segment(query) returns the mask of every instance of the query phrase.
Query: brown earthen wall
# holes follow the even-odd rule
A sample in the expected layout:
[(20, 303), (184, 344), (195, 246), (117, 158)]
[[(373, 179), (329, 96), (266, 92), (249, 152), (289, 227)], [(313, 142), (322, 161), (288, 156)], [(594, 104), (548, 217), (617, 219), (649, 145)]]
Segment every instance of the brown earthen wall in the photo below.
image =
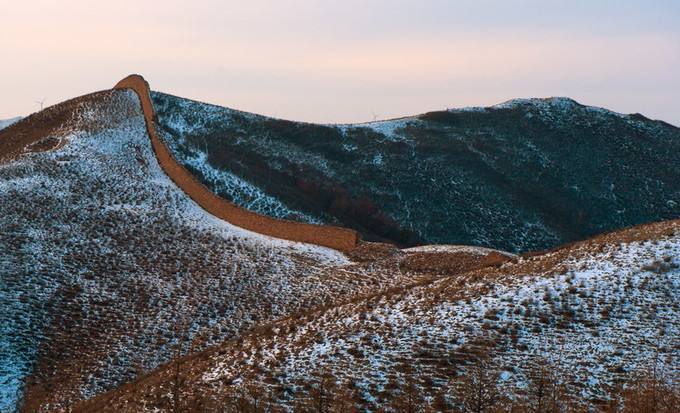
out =
[(155, 114), (150, 95), (150, 89), (144, 78), (138, 75), (131, 75), (119, 82), (113, 89), (124, 89), (128, 88), (134, 90), (139, 96), (149, 136), (160, 166), (176, 185), (204, 209), (213, 215), (239, 227), (265, 235), (288, 240), (314, 244), (344, 251), (352, 250), (357, 244), (359, 237), (356, 231), (338, 227), (300, 223), (263, 216), (240, 207), (216, 195), (194, 177), (191, 173), (175, 160), (167, 146), (156, 133), (154, 122)]

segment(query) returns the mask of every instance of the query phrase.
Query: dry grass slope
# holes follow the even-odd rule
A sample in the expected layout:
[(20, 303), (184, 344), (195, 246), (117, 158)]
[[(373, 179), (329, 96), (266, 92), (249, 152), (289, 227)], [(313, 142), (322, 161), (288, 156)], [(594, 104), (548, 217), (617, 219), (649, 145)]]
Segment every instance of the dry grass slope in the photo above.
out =
[[(499, 386), (508, 394), (526, 395), (534, 374), (547, 364), (552, 372), (559, 375), (560, 397), (571, 400), (573, 411), (606, 409), (614, 400), (607, 399), (655, 359), (664, 366), (664, 379), (676, 384), (680, 375), (678, 359), (680, 264), (680, 220), (630, 228), (539, 255), (420, 281), (347, 303), (276, 321), (221, 345), (174, 362), (119, 389), (79, 405), (75, 411), (170, 411), (181, 402), (183, 408), (222, 412), (238, 400), (266, 400), (275, 410), (294, 407), (314, 399), (322, 376), (331, 376), (335, 394), (347, 395), (350, 408), (391, 411), (393, 401), (404, 398), (410, 382), (423, 403), (430, 405), (444, 396), (445, 403), (455, 403), (450, 394), (452, 382), (470, 376), (480, 359), (498, 373)], [(181, 386), (178, 397), (170, 397), (179, 382)], [(677, 388), (668, 397), (677, 397)]]

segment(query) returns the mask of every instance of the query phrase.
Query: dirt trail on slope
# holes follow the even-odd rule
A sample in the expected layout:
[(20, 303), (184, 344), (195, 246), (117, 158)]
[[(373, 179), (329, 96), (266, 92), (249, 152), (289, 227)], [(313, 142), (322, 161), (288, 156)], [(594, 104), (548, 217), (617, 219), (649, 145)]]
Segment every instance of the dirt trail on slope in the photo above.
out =
[(215, 216), (239, 227), (262, 234), (282, 239), (319, 245), (343, 251), (349, 251), (355, 248), (359, 239), (358, 233), (353, 230), (338, 227), (300, 223), (263, 216), (244, 209), (216, 195), (196, 179), (191, 173), (175, 160), (166, 144), (162, 141), (155, 129), (154, 123), (155, 113), (150, 97), (149, 85), (141, 75), (131, 75), (119, 82), (113, 89), (131, 89), (137, 93), (140, 99), (148, 133), (155, 153), (162, 169), (180, 189), (205, 210)]

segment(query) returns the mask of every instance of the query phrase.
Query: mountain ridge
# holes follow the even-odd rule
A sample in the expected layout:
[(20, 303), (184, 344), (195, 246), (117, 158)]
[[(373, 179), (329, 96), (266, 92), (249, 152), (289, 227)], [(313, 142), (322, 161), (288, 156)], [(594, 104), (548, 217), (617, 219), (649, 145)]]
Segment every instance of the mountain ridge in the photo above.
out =
[(331, 122), (303, 121), (284, 117), (282, 118), (272, 115), (265, 115), (257, 112), (239, 109), (231, 106), (224, 106), (220, 104), (207, 102), (201, 100), (197, 98), (190, 98), (163, 91), (158, 91), (154, 90), (154, 92), (202, 105), (207, 105), (217, 108), (221, 108), (245, 115), (253, 116), (275, 120), (285, 121), (318, 126), (359, 126), (387, 122), (411, 119), (416, 119), (426, 114), (447, 111), (454, 112), (481, 111), (489, 109), (505, 109), (513, 106), (528, 105), (533, 105), (539, 103), (552, 103), (556, 105), (563, 103), (569, 103), (579, 107), (595, 111), (604, 112), (626, 118), (642, 118), (649, 121), (658, 122), (680, 130), (680, 127), (662, 119), (651, 118), (638, 112), (629, 113), (619, 112), (605, 107), (586, 104), (568, 96), (553, 96), (539, 97), (511, 98), (501, 102), (489, 105), (471, 106), (450, 106), (443, 109), (420, 112), (416, 114), (409, 114), (389, 118), (366, 121), (348, 122)]
[[(327, 125), (280, 120), (153, 92), (160, 132), (176, 158), (215, 193), (266, 214), (310, 222), (341, 223), (362, 233), (367, 240), (386, 241), (405, 246), (433, 243), (472, 244), (516, 252), (549, 248), (616, 228), (680, 216), (680, 189), (668, 167), (679, 162), (673, 148), (680, 148), (680, 129), (666, 124), (594, 108), (559, 99), (547, 100), (563, 108), (555, 111), (545, 100), (512, 101), (499, 107), (437, 111), (411, 117), (351, 125)], [(629, 162), (651, 172), (649, 177), (633, 178), (624, 163)], [(501, 222), (518, 229), (514, 235), (500, 233)], [(443, 223), (434, 223), (431, 217), (443, 217)], [(439, 208), (424, 204), (430, 198)]]
[(48, 399), (64, 405), (129, 380), (139, 368), (149, 369), (170, 358), (172, 343), (180, 333), (173, 330), (179, 313), (185, 320), (196, 349), (265, 320), (332, 300), (364, 293), (369, 288), (385, 288), (405, 280), (405, 276), (372, 276), (367, 281), (361, 264), (353, 267), (346, 256), (328, 248), (272, 238), (239, 228), (208, 214), (182, 192), (162, 170), (152, 149), (138, 96), (130, 90), (109, 90), (74, 99), (0, 132), (0, 148), (4, 142), (14, 155), (0, 163), (0, 324), (0, 410), (50, 411)]
[[(350, 385), (352, 405), (375, 407), (404, 392), (404, 361), (423, 373), (417, 387), (438, 397), (442, 383), (468, 371), (477, 352), (484, 351), (504, 363), (531, 364), (536, 357), (564, 353), (563, 362), (594, 388), (581, 402), (597, 407), (618, 379), (627, 379), (642, 366), (636, 355), (668, 354), (667, 338), (677, 336), (678, 254), (680, 229), (676, 220), (632, 226), (539, 253), (511, 254), (501, 250), (455, 245), (400, 249), (390, 244), (362, 242), (351, 252), (269, 237), (239, 228), (207, 212), (167, 175), (149, 139), (148, 127), (156, 127), (177, 160), (191, 161), (183, 168), (238, 183), (244, 193), (254, 194), (251, 204), (286, 212), (279, 198), (260, 199), (265, 187), (249, 186), (210, 164), (216, 155), (232, 154), (233, 165), (249, 165), (241, 144), (265, 155), (277, 152), (281, 157), (255, 158), (255, 165), (276, 165), (291, 159), (322, 159), (327, 148), (355, 170), (371, 172), (356, 181), (365, 187), (373, 179), (406, 179), (405, 171), (388, 165), (410, 165), (398, 156), (420, 151), (424, 165), (444, 153), (476, 154), (472, 164), (463, 156), (437, 165), (484, 165), (483, 172), (503, 159), (487, 148), (507, 148), (510, 136), (480, 130), (484, 137), (448, 133), (484, 120), (482, 112), (422, 114), (426, 130), (388, 121), (384, 128), (334, 128), (255, 118), (217, 107), (207, 108), (152, 92), (157, 119), (150, 123), (137, 92), (121, 89), (93, 93), (54, 105), (0, 132), (0, 302), (0, 410), (45, 411), (101, 411), (100, 400), (114, 400), (109, 409), (133, 411), (180, 408), (169, 394), (168, 367), (180, 359), (188, 381), (180, 399), (191, 404), (199, 394), (218, 411), (233, 394), (264, 383), (281, 397), (275, 406), (309, 399), (314, 393), (312, 365), (327, 368), (342, 386)], [(626, 165), (652, 185), (659, 169), (669, 178), (677, 177), (675, 152), (659, 154), (659, 141), (673, 145), (676, 137), (662, 126), (595, 117), (577, 117), (573, 134), (554, 134), (540, 122), (537, 129), (563, 146), (584, 139), (580, 132), (602, 127), (615, 142), (585, 134), (609, 150), (633, 142)], [(497, 108), (498, 125), (533, 125), (539, 113)], [(315, 197), (309, 170), (292, 170), (298, 178), (280, 190)], [(348, 195), (344, 206), (334, 197), (335, 209), (372, 211), (373, 223), (391, 224), (371, 202), (357, 203)], [(437, 218), (437, 225), (448, 228), (441, 211), (470, 208), (459, 222), (472, 223), (476, 206), (447, 203), (442, 210), (419, 211)], [(484, 226), (471, 229), (502, 228), (501, 236), (513, 239), (515, 223), (490, 216)], [(414, 189), (434, 184), (449, 170), (425, 169)], [(181, 152), (183, 138), (196, 139), (206, 154), (192, 159)], [(552, 346), (541, 351), (544, 336), (554, 335), (571, 344), (563, 353)], [(526, 370), (503, 370), (508, 383), (523, 384)], [(479, 175), (495, 179), (472, 187), (476, 192), (504, 177), (500, 169)], [(401, 197), (436, 204), (437, 198), (416, 191)], [(578, 393), (583, 387), (565, 373), (565, 388)], [(330, 168), (320, 179), (337, 179), (344, 171)], [(138, 377), (145, 391), (136, 393), (126, 383)], [(587, 161), (603, 154), (586, 147)], [(211, 142), (233, 143), (236, 148), (210, 146)], [(677, 362), (671, 358), (669, 374), (677, 375)], [(616, 133), (632, 133), (640, 127), (639, 134), (620, 139)], [(552, 194), (561, 202), (569, 201), (568, 194)], [(640, 168), (652, 160), (657, 170)], [(279, 148), (313, 150), (286, 153)], [(604, 206), (616, 203), (616, 198), (604, 198)], [(646, 201), (647, 191), (633, 199)], [(350, 372), (366, 374), (359, 381)], [(342, 158), (356, 152), (364, 157)], [(560, 175), (570, 171), (552, 167)]]
[(150, 91), (148, 83), (141, 75), (131, 75), (117, 83), (114, 89), (131, 89), (135, 91), (141, 100), (147, 131), (156, 155), (162, 167), (168, 176), (192, 199), (208, 212), (237, 226), (262, 234), (289, 240), (315, 244), (340, 250), (349, 251), (355, 248), (359, 240), (356, 232), (344, 228), (291, 222), (260, 215), (237, 206), (217, 196), (204, 186), (174, 159), (167, 147), (159, 137), (154, 126), (155, 112), (150, 96)]

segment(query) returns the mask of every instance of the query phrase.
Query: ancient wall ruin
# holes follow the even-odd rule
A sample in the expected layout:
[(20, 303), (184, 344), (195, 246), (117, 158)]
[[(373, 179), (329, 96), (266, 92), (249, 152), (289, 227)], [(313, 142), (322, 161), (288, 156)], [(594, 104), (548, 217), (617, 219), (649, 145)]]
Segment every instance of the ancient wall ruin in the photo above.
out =
[(160, 166), (178, 187), (207, 212), (236, 226), (258, 233), (282, 239), (319, 245), (343, 251), (350, 251), (356, 246), (359, 239), (358, 233), (353, 230), (339, 227), (301, 223), (264, 216), (242, 208), (214, 194), (175, 159), (167, 146), (156, 132), (154, 124), (155, 113), (151, 99), (149, 85), (143, 77), (138, 75), (131, 75), (120, 81), (113, 89), (133, 89), (139, 96), (149, 136)]

